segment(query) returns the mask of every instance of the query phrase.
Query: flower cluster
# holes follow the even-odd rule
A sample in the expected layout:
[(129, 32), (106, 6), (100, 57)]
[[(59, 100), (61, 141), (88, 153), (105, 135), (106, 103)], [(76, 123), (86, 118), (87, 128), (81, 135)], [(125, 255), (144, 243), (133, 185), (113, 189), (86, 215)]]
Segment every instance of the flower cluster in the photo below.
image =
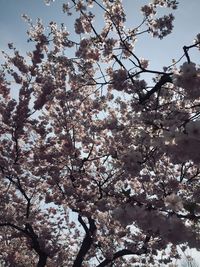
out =
[(134, 149), (135, 148), (129, 148), (125, 153), (120, 156), (120, 158), (123, 164), (124, 169), (129, 173), (133, 175), (136, 175), (140, 170), (142, 161), (142, 157), (141, 153)]
[[(70, 0), (62, 6), (66, 17), (70, 16), (74, 29), (69, 32), (63, 22), (60, 25), (52, 20), (46, 28), (40, 19), (35, 24), (25, 15), (23, 16), (30, 26), (28, 33), (33, 49), (24, 56), (9, 42), (9, 54), (4, 53), (5, 60), (0, 73), (0, 201), (0, 262), (4, 266), (112, 266), (132, 266), (138, 263), (151, 264), (169, 263), (172, 259), (178, 257), (176, 247), (182, 245), (200, 249), (199, 239), (200, 197), (199, 179), (200, 175), (200, 70), (199, 66), (190, 60), (190, 51), (199, 47), (199, 34), (193, 45), (183, 47), (187, 62), (173, 61), (173, 65), (159, 69), (154, 69), (149, 61), (137, 52), (137, 43), (143, 35), (147, 38), (152, 34), (156, 37), (163, 38), (172, 31), (173, 14), (166, 15), (165, 8), (175, 9), (178, 5), (176, 0), (153, 0), (141, 8), (144, 18), (138, 26), (129, 24), (125, 11), (127, 1), (117, 0)], [(101, 23), (96, 26), (95, 15), (102, 18)], [(163, 17), (156, 16), (162, 6)], [(168, 255), (158, 259), (166, 250)], [(48, 5), (53, 0), (46, 0)]]
[(171, 194), (166, 197), (165, 198), (165, 203), (166, 207), (176, 212), (177, 212), (183, 209), (183, 204), (180, 197), (176, 195), (173, 193)]
[(200, 50), (200, 34), (197, 34), (196, 38), (194, 40), (194, 44), (197, 44), (198, 49)]
[(127, 79), (127, 75), (128, 75), (126, 70), (122, 69), (119, 69), (119, 70), (111, 72), (112, 78), (113, 88), (119, 91), (125, 90), (125, 88), (126, 88), (128, 84)]
[(182, 65), (181, 64), (180, 69), (179, 71), (175, 70), (173, 77), (174, 81), (174, 84), (177, 86), (185, 89), (187, 97), (191, 99), (195, 99), (195, 98), (199, 97), (200, 93), (200, 70), (196, 65), (195, 63), (191, 62), (190, 63), (186, 62)]
[(155, 37), (159, 37), (161, 39), (171, 33), (173, 28), (173, 24), (174, 16), (171, 14), (167, 15), (164, 15), (163, 17), (155, 19), (150, 19), (149, 22), (150, 31), (151, 31), (153, 36)]

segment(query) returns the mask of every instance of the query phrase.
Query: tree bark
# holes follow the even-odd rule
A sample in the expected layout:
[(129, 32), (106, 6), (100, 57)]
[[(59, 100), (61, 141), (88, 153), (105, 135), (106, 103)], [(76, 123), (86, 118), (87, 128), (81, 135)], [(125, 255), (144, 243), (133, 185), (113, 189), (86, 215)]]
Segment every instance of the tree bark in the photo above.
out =
[(90, 248), (93, 242), (93, 236), (96, 230), (96, 227), (94, 219), (88, 218), (89, 224), (89, 229), (87, 226), (80, 215), (79, 215), (78, 219), (81, 224), (83, 227), (86, 233), (86, 234), (81, 245), (80, 249), (74, 262), (73, 267), (81, 267), (84, 259)]
[(47, 260), (47, 256), (46, 253), (41, 253), (39, 256), (39, 260), (37, 266), (38, 267), (45, 267), (46, 265)]

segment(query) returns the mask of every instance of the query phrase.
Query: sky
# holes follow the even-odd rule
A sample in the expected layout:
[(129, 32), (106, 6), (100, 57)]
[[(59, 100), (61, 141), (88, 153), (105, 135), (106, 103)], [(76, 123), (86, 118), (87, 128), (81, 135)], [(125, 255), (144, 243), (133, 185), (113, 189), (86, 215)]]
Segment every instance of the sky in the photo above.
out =
[[(141, 36), (136, 46), (136, 55), (150, 60), (150, 68), (160, 70), (163, 66), (167, 66), (171, 64), (173, 59), (177, 59), (181, 57), (183, 53), (182, 47), (185, 45), (191, 45), (195, 37), (200, 31), (200, 0), (180, 0), (179, 8), (174, 12), (175, 18), (174, 29), (172, 34), (160, 41), (160, 40), (152, 38), (148, 38), (148, 43), (145, 36)], [(29, 45), (26, 41), (28, 37), (26, 33), (28, 29), (28, 26), (21, 17), (22, 14), (27, 14), (34, 21), (40, 17), (46, 26), (51, 21), (55, 21), (59, 23), (64, 22), (69, 31), (73, 29), (72, 19), (65, 14), (62, 13), (62, 3), (68, 1), (56, 0), (50, 6), (46, 6), (43, 0), (0, 0), (0, 51), (3, 50), (8, 51), (7, 46), (8, 43), (13, 42), (17, 49), (23, 53), (29, 50)], [(137, 26), (141, 21), (142, 17), (138, 16), (139, 12), (140, 6), (148, 2), (144, 0), (123, 0), (128, 20), (133, 25)], [(191, 55), (191, 60), (196, 62), (198, 65), (200, 62), (200, 53), (193, 49)], [(194, 251), (190, 251), (190, 253), (200, 264), (200, 255)], [(97, 17), (96, 25), (101, 21), (100, 13)], [(2, 56), (0, 53), (0, 64), (3, 60)]]
[[(200, 8), (200, 0), (180, 0), (179, 8), (175, 13), (176, 18), (175, 21), (175, 26), (172, 34), (160, 41), (160, 40), (152, 38), (148, 38), (148, 44), (146, 40), (146, 36), (141, 36), (136, 47), (136, 54), (142, 57), (150, 60), (151, 66), (153, 68), (158, 68), (172, 64), (172, 59), (178, 59), (183, 53), (182, 47), (185, 45), (191, 45), (194, 38), (200, 31), (200, 18), (199, 14)], [(0, 0), (0, 50), (7, 50), (7, 42), (13, 42), (18, 49), (25, 52), (29, 47), (26, 41), (27, 39), (27, 35), (28, 25), (22, 20), (21, 15), (26, 13), (34, 22), (37, 18), (41, 18), (46, 25), (51, 21), (64, 22), (69, 30), (73, 27), (72, 20), (73, 19), (62, 13), (61, 8), (64, 0), (57, 0), (49, 6), (45, 5), (43, 0)], [(149, 1), (141, 0), (123, 0), (128, 18), (131, 24), (137, 26), (141, 21), (139, 9), (141, 5), (146, 3)], [(198, 55), (194, 52), (194, 62)], [(102, 18), (98, 17), (96, 23), (97, 23)], [(2, 54), (1, 56), (0, 55), (2, 61)]]

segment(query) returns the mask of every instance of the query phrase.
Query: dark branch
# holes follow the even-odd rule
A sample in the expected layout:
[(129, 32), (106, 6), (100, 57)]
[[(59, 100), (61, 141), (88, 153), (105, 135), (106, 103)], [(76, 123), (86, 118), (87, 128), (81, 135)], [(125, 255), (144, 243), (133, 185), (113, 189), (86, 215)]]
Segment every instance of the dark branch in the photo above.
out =
[(26, 235), (27, 235), (27, 234), (26, 230), (23, 229), (11, 223), (0, 223), (0, 227), (5, 227), (3, 226), (8, 227), (10, 227), (14, 229), (19, 231), (20, 232), (21, 232)]
[(18, 226), (14, 224), (7, 222), (5, 223), (0, 223), (0, 226), (4, 227), (10, 227), (20, 232), (27, 237), (31, 239), (32, 243), (32, 247), (38, 255), (39, 256), (39, 260), (37, 264), (37, 267), (44, 267), (46, 266), (47, 258), (48, 256), (46, 252), (42, 250), (40, 244), (38, 240), (38, 236), (35, 233), (31, 225), (27, 223), (25, 227), (25, 229), (21, 228)]
[(160, 91), (161, 87), (167, 83), (172, 83), (172, 79), (169, 74), (166, 74), (162, 76), (161, 77), (160, 79), (152, 89), (146, 93), (146, 95), (141, 98), (140, 98), (139, 102), (140, 100), (140, 104), (142, 104), (147, 100), (155, 93)]
[(33, 249), (35, 250), (39, 257), (39, 261), (38, 262), (37, 267), (45, 267), (47, 261), (47, 257), (48, 257), (47, 253), (41, 249), (40, 243), (39, 243), (37, 234), (34, 231), (31, 225), (27, 223), (26, 226), (25, 230), (30, 239), (31, 237), (32, 245)]
[(144, 249), (142, 249), (139, 251), (133, 251), (126, 249), (121, 250), (117, 252), (114, 254), (112, 259), (106, 259), (97, 266), (98, 267), (105, 267), (110, 263), (111, 263), (115, 260), (124, 256), (129, 255), (141, 255), (145, 253), (146, 253), (146, 249), (142, 248)]
[(78, 219), (79, 221), (83, 227), (86, 233), (85, 237), (84, 238), (81, 246), (77, 256), (74, 262), (73, 267), (81, 267), (83, 262), (86, 255), (90, 249), (93, 242), (93, 236), (96, 230), (96, 227), (94, 219), (88, 218), (89, 223), (89, 227), (87, 227), (87, 226), (80, 215), (79, 215)]
[(185, 46), (183, 47), (184, 53), (185, 55), (188, 63), (192, 62), (190, 60), (190, 58), (188, 52), (189, 48)]
[(183, 46), (184, 53), (186, 57), (188, 63), (190, 63), (191, 62), (188, 51), (190, 51), (188, 50), (194, 47), (197, 47), (200, 43), (200, 42), (198, 42), (194, 44), (189, 46)]

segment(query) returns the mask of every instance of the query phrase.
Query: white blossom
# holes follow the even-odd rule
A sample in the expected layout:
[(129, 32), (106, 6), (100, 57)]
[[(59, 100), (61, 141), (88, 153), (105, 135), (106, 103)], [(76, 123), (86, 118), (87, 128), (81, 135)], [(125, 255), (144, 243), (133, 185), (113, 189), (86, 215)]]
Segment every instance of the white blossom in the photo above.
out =
[(177, 212), (183, 208), (183, 204), (181, 198), (177, 195), (174, 193), (171, 194), (166, 197), (165, 198), (165, 203), (166, 207), (176, 212)]

